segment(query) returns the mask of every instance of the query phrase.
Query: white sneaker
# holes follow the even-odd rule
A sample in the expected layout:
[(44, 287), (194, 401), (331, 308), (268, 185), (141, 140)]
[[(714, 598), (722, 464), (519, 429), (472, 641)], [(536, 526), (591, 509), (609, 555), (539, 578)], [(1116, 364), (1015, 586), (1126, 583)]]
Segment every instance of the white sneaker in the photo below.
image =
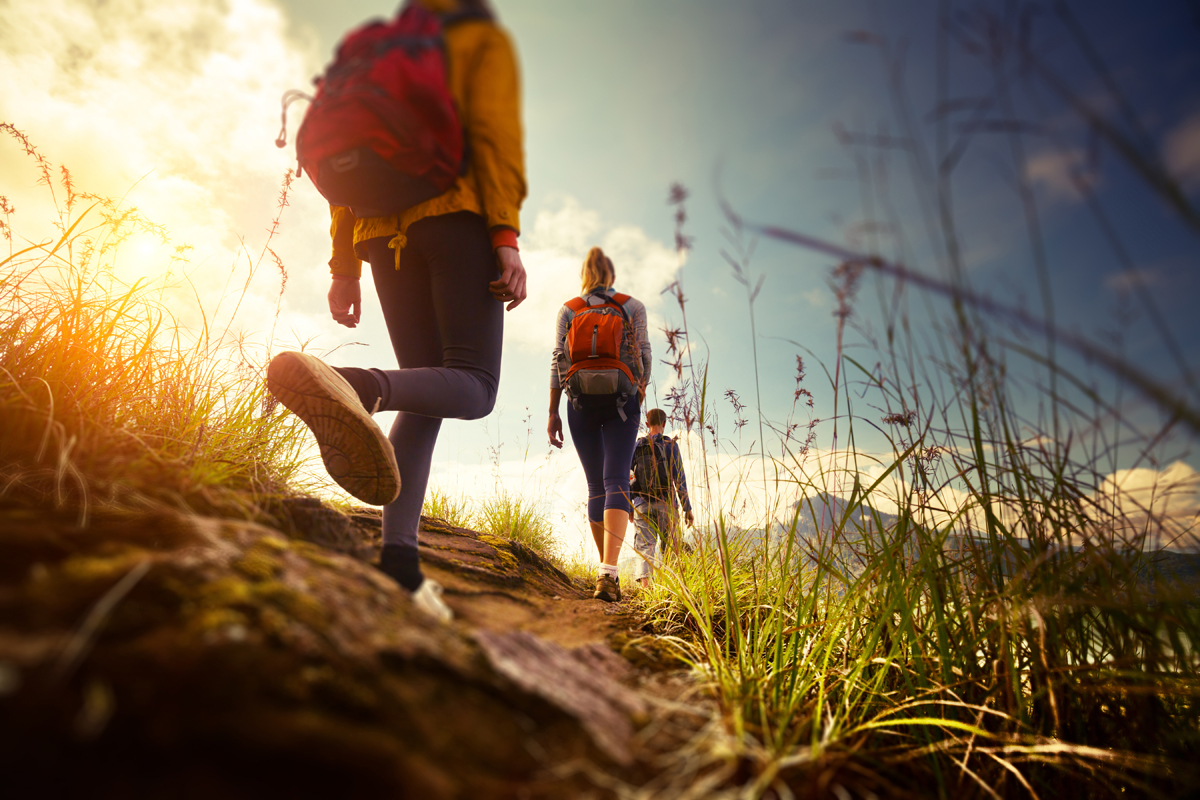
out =
[(443, 600), (444, 589), (439, 583), (427, 577), (416, 592), (412, 594), (412, 599), (417, 608), (427, 615), (444, 624), (452, 621), (454, 617), (453, 612)]

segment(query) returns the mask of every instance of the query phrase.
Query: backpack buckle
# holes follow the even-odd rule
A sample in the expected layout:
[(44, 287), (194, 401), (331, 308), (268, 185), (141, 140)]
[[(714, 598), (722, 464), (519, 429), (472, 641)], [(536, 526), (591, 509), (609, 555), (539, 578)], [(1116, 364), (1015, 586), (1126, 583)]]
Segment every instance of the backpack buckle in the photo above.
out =
[(345, 173), (356, 169), (359, 165), (359, 151), (356, 149), (352, 149), (329, 158), (326, 163), (336, 172), (341, 173)]

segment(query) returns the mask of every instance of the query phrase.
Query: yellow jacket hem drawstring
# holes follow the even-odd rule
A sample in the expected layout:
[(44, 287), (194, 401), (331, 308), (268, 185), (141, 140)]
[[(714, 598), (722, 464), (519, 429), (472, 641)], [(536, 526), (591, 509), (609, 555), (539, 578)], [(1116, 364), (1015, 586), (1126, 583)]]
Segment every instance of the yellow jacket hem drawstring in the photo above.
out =
[(400, 270), (400, 263), (401, 253), (403, 249), (407, 244), (407, 239), (406, 235), (402, 233), (398, 233), (388, 241), (388, 247), (395, 251), (395, 269)]

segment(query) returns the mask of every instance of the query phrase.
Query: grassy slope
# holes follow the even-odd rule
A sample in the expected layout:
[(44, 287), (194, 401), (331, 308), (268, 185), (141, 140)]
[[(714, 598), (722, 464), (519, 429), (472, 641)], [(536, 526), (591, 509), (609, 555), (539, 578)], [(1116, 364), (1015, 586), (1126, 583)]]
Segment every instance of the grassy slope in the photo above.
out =
[[(1017, 416), (1006, 399), (1003, 370), (961, 342), (959, 354), (976, 365), (964, 384), (941, 397), (937, 378), (920, 385), (915, 405), (866, 372), (862, 381), (891, 412), (897, 455), (886, 474), (908, 475), (895, 525), (865, 536), (849, 515), (828, 522), (823, 539), (784, 538), (781, 548), (756, 548), (725, 534), (721, 509), (707, 509), (720, 535), (661, 575), (645, 602), (663, 630), (685, 641), (722, 704), (722, 745), (690, 757), (726, 765), (725, 786), (749, 796), (820, 786), (834, 770), (850, 788), (948, 796), (1019, 796), (1060, 791), (1174, 791), (1196, 780), (1184, 760), (1195, 750), (1200, 714), (1193, 642), (1200, 619), (1191, 597), (1141, 592), (1119, 542), (1100, 534), (1122, 522), (1080, 504), (1100, 465), (1057, 451), (1030, 451), (1016, 442)], [(81, 198), (66, 209), (60, 241), (38, 245), (0, 263), (0, 470), (4, 503), (69, 510), (85, 523), (91, 508), (158, 507), (265, 520), (299, 473), (302, 431), (264, 397), (261, 368), (214, 339), (180, 330), (147, 286), (120, 287), (106, 268), (132, 220), (104, 201)], [(798, 447), (785, 448), (774, 462), (783, 478), (816, 490), (854, 483), (846, 463), (812, 473)], [(949, 473), (968, 479), (974, 516), (931, 522), (928, 498)], [(508, 498), (478, 512), (501, 533), (546, 531), (520, 498)], [(948, 551), (945, 540), (967, 530), (983, 530), (981, 546)], [(694, 424), (705, 426), (707, 397), (694, 397)], [(1071, 536), (1096, 532), (1088, 548), (1064, 548)], [(443, 498), (434, 512), (453, 517), (466, 511)], [(857, 549), (858, 569), (845, 568), (848, 547)], [(881, 484), (855, 489), (868, 502)]]

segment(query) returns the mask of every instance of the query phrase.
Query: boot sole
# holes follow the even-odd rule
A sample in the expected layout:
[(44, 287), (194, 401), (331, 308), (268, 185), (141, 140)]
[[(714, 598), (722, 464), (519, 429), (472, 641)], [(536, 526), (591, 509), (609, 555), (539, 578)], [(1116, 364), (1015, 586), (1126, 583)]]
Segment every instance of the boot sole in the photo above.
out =
[(368, 504), (385, 505), (397, 497), (400, 490), (400, 476), (392, 446), (364, 408), (351, 386), (331, 368), (315, 357), (300, 352), (284, 352), (271, 359), (267, 374), (268, 388), (281, 403), (305, 422), (316, 438), (324, 465), (330, 476), (351, 495)]

